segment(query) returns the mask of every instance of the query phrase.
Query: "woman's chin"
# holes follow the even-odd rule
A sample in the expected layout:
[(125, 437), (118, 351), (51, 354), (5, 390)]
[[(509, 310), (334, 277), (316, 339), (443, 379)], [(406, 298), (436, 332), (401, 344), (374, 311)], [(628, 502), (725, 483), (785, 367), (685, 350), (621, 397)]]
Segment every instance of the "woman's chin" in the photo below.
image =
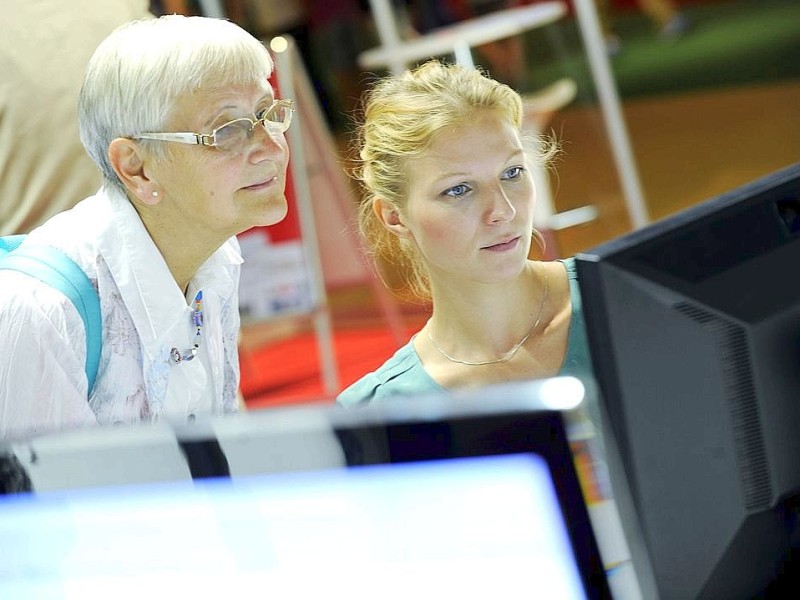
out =
[(281, 221), (287, 216), (288, 212), (288, 203), (286, 197), (282, 195), (279, 202), (274, 206), (272, 211), (270, 211), (269, 215), (270, 225), (274, 225)]
[(288, 213), (288, 203), (285, 195), (280, 195), (279, 197), (270, 199), (266, 205), (260, 210), (260, 214), (256, 218), (252, 226), (269, 226), (274, 225), (282, 221)]

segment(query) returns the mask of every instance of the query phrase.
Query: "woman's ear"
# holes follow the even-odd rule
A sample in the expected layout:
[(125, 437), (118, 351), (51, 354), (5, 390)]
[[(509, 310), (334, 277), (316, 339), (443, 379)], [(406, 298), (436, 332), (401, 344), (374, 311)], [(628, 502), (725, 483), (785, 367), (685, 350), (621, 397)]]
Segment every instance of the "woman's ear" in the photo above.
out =
[(406, 238), (411, 235), (407, 227), (403, 222), (401, 214), (395, 205), (384, 198), (378, 197), (373, 200), (373, 210), (376, 216), (383, 226), (396, 235), (401, 238)]
[(128, 191), (144, 204), (154, 205), (159, 203), (161, 199), (156, 183), (150, 179), (146, 171), (141, 146), (133, 140), (125, 138), (115, 138), (110, 144), (108, 150), (109, 162), (117, 175)]

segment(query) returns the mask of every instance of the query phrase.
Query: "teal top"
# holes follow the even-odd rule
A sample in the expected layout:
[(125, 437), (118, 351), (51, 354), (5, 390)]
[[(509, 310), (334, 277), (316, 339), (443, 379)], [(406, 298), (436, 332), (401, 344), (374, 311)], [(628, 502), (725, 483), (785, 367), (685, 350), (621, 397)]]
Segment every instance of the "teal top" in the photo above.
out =
[[(400, 349), (377, 370), (366, 375), (341, 392), (337, 398), (339, 404), (348, 406), (368, 403), (393, 396), (441, 393), (446, 390), (432, 379), (425, 370), (413, 345), (413, 339)], [(568, 275), (572, 307), (572, 312), (566, 356), (558, 375), (565, 376), (570, 375), (585, 380), (592, 380), (593, 376), (580, 294), (574, 257), (561, 261), (566, 267)]]

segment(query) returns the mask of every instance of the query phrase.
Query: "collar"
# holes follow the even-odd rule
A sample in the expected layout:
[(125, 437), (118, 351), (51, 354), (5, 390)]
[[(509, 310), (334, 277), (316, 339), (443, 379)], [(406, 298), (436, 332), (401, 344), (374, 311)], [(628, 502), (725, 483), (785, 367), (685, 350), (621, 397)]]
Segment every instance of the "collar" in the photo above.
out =
[(177, 285), (165, 261), (128, 198), (115, 188), (104, 186), (97, 195), (105, 198), (110, 213), (108, 227), (103, 229), (98, 240), (98, 247), (130, 312), (143, 346), (151, 357), (158, 352), (158, 344), (162, 335), (171, 329), (179, 319), (185, 319), (187, 308), (187, 298), (193, 299), (198, 289), (203, 289), (204, 295), (213, 294), (228, 296), (235, 290), (234, 266), (243, 263), (236, 238), (232, 238), (215, 251), (199, 269), (191, 281), (185, 298)]

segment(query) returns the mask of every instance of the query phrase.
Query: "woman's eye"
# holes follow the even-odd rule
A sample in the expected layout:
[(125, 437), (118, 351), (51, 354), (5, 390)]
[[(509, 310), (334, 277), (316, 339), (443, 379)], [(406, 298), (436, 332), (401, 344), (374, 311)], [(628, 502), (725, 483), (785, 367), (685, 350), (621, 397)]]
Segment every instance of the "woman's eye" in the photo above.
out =
[(449, 188), (443, 192), (443, 195), (455, 197), (459, 197), (463, 196), (468, 193), (471, 189), (468, 185), (464, 184), (459, 184), (450, 188)]
[(505, 171), (502, 178), (505, 180), (510, 180), (519, 178), (522, 174), (524, 172), (524, 168), (520, 166), (515, 166)]
[(228, 123), (216, 131), (216, 140), (218, 145), (223, 145), (231, 141), (238, 139), (246, 138), (251, 130), (252, 129), (250, 120), (245, 119), (239, 119)]
[(272, 107), (272, 105), (267, 105), (258, 109), (255, 114), (257, 120), (260, 120), (264, 118), (264, 117), (267, 113)]

